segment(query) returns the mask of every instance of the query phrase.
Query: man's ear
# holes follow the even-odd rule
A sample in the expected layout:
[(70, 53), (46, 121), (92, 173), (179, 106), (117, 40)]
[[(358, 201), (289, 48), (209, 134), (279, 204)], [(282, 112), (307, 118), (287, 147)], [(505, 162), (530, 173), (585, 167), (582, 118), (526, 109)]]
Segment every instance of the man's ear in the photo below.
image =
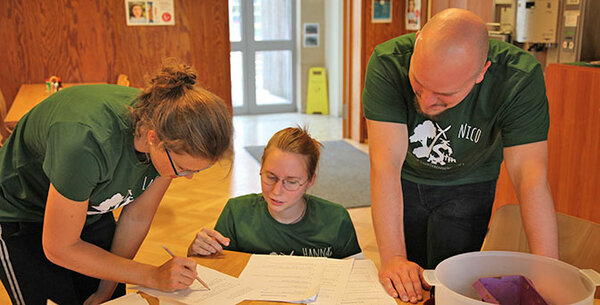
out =
[(481, 82), (484, 78), (485, 74), (487, 70), (490, 66), (491, 65), (491, 61), (487, 61), (479, 75), (477, 76), (476, 81), (477, 84)]

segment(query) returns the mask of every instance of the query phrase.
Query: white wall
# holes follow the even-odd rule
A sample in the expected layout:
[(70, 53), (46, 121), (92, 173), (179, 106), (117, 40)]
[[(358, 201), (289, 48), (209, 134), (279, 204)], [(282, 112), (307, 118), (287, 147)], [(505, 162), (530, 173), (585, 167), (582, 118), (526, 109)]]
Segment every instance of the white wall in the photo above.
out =
[[(325, 38), (327, 29), (325, 21), (326, 17), (324, 8), (327, 1), (321, 0), (298, 0), (299, 5), (298, 31), (297, 53), (298, 61), (298, 73), (300, 85), (298, 88), (299, 91), (300, 105), (299, 109), (301, 113), (306, 111), (306, 104), (308, 77), (308, 70), (312, 67), (325, 67), (325, 51), (328, 46)], [(319, 23), (319, 47), (303, 47), (303, 27), (304, 23)]]
[(325, 43), (326, 47), (325, 54), (325, 66), (327, 71), (330, 115), (339, 117), (342, 116), (343, 80), (343, 0), (327, 0), (325, 3)]
[[(303, 113), (306, 108), (306, 94), (308, 79), (308, 71), (309, 67), (322, 66), (326, 68), (328, 84), (329, 114), (338, 117), (342, 116), (343, 80), (343, 0), (297, 0), (297, 23), (298, 27), (297, 34), (297, 41), (298, 75), (297, 79), (298, 89), (297, 96), (299, 101), (298, 108)], [(320, 45), (316, 48), (304, 48), (302, 45), (302, 39), (303, 23), (319, 23), (320, 29)]]

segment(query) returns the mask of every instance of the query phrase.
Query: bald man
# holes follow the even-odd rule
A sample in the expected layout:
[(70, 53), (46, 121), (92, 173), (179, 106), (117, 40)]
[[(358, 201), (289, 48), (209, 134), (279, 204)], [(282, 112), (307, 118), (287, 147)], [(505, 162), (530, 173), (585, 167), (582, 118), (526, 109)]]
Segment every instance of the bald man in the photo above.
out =
[(373, 222), (381, 259), (380, 280), (390, 295), (414, 303), (422, 299), (422, 286), (428, 288), (422, 280), (422, 268), (433, 269), (441, 261), (456, 254), (480, 250), (491, 214), (497, 179), (503, 158), (519, 199), (525, 229), (532, 253), (558, 258), (556, 217), (547, 178), (547, 136), (549, 125), (548, 106), (542, 68), (535, 58), (517, 47), (495, 40), (489, 40), (483, 20), (468, 11), (449, 8), (434, 16), (419, 33), (400, 36), (377, 46), (369, 62), (363, 94), (364, 113), (367, 120), (371, 169), (371, 189)]

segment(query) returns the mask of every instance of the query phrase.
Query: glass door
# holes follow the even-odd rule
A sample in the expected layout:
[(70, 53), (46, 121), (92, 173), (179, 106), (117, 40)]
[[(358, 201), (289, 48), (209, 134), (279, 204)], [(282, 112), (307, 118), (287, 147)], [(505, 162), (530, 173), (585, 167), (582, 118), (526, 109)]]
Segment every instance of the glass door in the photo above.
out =
[(229, 15), (231, 50), (231, 67), (232, 103), (234, 110), (234, 114), (252, 114), (296, 111), (295, 94), (295, 70), (294, 66), (295, 50), (295, 25), (294, 0), (229, 0)]

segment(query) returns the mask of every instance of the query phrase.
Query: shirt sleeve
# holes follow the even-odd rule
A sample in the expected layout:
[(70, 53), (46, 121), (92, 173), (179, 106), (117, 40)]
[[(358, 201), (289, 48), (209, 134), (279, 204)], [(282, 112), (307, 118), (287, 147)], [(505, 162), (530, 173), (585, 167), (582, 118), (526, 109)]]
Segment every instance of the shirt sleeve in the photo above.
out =
[(101, 149), (92, 134), (90, 129), (83, 125), (70, 123), (57, 123), (51, 127), (48, 133), (46, 150), (42, 167), (44, 172), (47, 176), (54, 187), (60, 194), (71, 200), (78, 201), (83, 201), (87, 200), (98, 183), (101, 175), (103, 160)]
[(409, 89), (401, 85), (401, 75), (407, 75), (407, 71), (393, 71), (388, 69), (399, 69), (390, 62), (386, 62), (378, 56), (377, 50), (375, 50), (370, 59), (367, 68), (365, 78), (365, 82), (362, 95), (362, 99), (364, 115), (367, 119), (379, 121), (402, 123), (406, 123), (407, 119), (407, 108), (405, 99), (401, 92)]
[(346, 238), (345, 242), (342, 247), (339, 251), (339, 255), (335, 255), (336, 257), (343, 258), (362, 252), (358, 242), (354, 226), (348, 212), (344, 209), (345, 216), (341, 224), (340, 232), (340, 236), (345, 236)]
[(235, 225), (234, 218), (231, 206), (232, 203), (230, 199), (225, 206), (218, 219), (214, 229), (220, 233), (225, 237), (229, 238), (230, 242), (229, 246), (223, 246), (224, 249), (229, 250), (235, 251), (239, 251), (237, 239), (235, 232)]
[(502, 136), (503, 146), (507, 147), (547, 140), (549, 125), (549, 109), (543, 74), (539, 64), (516, 86), (518, 88), (502, 114)]

